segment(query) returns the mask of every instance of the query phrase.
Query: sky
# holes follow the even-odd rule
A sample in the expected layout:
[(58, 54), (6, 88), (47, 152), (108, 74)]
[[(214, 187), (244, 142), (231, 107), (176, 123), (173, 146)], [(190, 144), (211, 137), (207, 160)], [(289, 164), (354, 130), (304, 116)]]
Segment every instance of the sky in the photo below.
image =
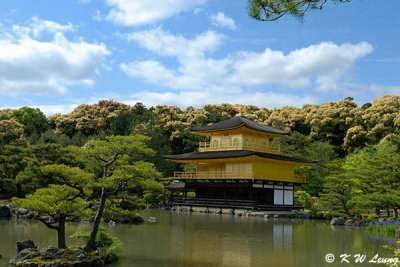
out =
[(0, 11), (0, 108), (38, 107), (47, 115), (70, 112), (79, 104), (93, 104), (102, 99), (113, 100), (132, 105), (140, 101), (148, 107), (162, 104), (178, 106), (184, 108), (191, 106), (199, 108), (206, 104), (219, 104), (224, 103), (252, 105), (269, 108), (292, 106), (300, 107), (305, 104), (320, 104), (352, 96), (357, 104), (361, 105), (383, 95), (400, 93), (400, 0), (354, 0), (349, 3), (329, 2), (323, 10), (310, 12), (302, 22), (293, 17), (285, 17), (275, 22), (260, 22), (247, 17), (247, 0), (56, 0), (1, 0)]

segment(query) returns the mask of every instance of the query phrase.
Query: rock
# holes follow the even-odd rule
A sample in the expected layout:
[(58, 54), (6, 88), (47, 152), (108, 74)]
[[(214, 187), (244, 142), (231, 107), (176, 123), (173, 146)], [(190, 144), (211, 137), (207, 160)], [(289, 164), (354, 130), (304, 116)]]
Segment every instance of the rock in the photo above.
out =
[(397, 230), (396, 228), (395, 235), (398, 240), (399, 238), (400, 240), (400, 228), (398, 228)]
[[(41, 261), (40, 266), (43, 267), (91, 267), (104, 266), (104, 262), (107, 255), (104, 251), (103, 259), (101, 259), (100, 254), (96, 252), (96, 254), (91, 256), (91, 255), (81, 249), (73, 249), (75, 250), (67, 249), (47, 248), (27, 248), (18, 253), (19, 254), (12, 259), (8, 262), (13, 265), (17, 265), (23, 267), (37, 267), (38, 265), (34, 259), (34, 258), (41, 257), (40, 260)], [(113, 255), (109, 260), (115, 261), (118, 260), (118, 257)], [(30, 261), (28, 260), (33, 259)]]
[(16, 243), (17, 253), (18, 253), (24, 249), (29, 248), (36, 248), (36, 247), (33, 241), (28, 239), (21, 241)]
[(355, 225), (355, 221), (351, 219), (350, 219), (346, 221), (345, 220), (345, 225), (348, 226), (354, 226)]
[(0, 217), (10, 217), (12, 216), (12, 212), (10, 207), (7, 205), (0, 205)]
[(221, 213), (224, 214), (233, 214), (233, 209), (221, 209)]
[(192, 210), (192, 212), (198, 212), (207, 213), (208, 211), (209, 210), (205, 207), (193, 207)]
[(364, 226), (364, 223), (358, 220), (356, 220), (354, 224), (356, 226)]
[(251, 216), (260, 217), (264, 217), (265, 215), (265, 213), (263, 212), (252, 212), (248, 214)]
[(112, 221), (116, 223), (127, 223), (140, 224), (144, 223), (144, 219), (139, 215), (134, 215), (132, 216), (115, 214), (110, 216), (105, 220), (108, 221)]
[(9, 261), (9, 264), (13, 265), (17, 265), (18, 262), (23, 261), (28, 259), (32, 259), (41, 256), (41, 254), (38, 249), (34, 248), (26, 248), (22, 250), (16, 255), (16, 256)]
[(107, 253), (104, 259), (104, 261), (106, 264), (110, 264), (114, 262), (118, 261), (118, 257), (117, 255), (113, 253), (109, 253), (108, 255)]
[(40, 248), (38, 249), (41, 254), (44, 255), (50, 254), (54, 254), (58, 252), (58, 248), (52, 247), (48, 247), (50, 248)]
[(148, 220), (149, 222), (154, 223), (158, 220), (154, 217), (149, 217)]
[(332, 225), (344, 225), (345, 223), (345, 222), (344, 218), (340, 217), (335, 217), (337, 218), (333, 218), (330, 223)]
[(88, 254), (85, 251), (81, 250), (76, 250), (72, 252), (71, 256), (75, 258), (80, 261), (84, 260), (85, 259), (89, 258)]
[(234, 211), (234, 215), (241, 216), (246, 216), (247, 212), (246, 210), (239, 209), (235, 209)]
[(140, 224), (144, 223), (145, 220), (140, 215), (136, 215), (133, 219), (132, 223), (133, 222), (135, 224)]
[(219, 208), (209, 208), (208, 211), (209, 213), (220, 214), (221, 214), (221, 209)]
[(19, 208), (16, 213), (17, 218), (24, 219), (30, 219), (34, 218), (34, 214), (28, 209), (24, 208)]

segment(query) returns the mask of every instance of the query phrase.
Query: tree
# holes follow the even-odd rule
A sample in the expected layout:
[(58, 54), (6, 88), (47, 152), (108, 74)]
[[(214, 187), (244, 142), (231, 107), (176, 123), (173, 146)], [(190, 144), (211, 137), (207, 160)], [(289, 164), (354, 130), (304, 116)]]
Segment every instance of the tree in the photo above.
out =
[[(274, 21), (286, 15), (291, 15), (299, 19), (304, 19), (305, 14), (313, 10), (322, 10), (325, 5), (327, 4), (328, 0), (248, 0), (248, 15), (252, 18), (261, 21)], [(337, 2), (349, 2), (352, 0), (331, 0)]]
[(30, 209), (36, 213), (38, 217), (37, 218), (49, 228), (57, 231), (58, 241), (58, 248), (66, 248), (65, 231), (65, 225), (67, 217), (72, 216), (80, 216), (84, 211), (84, 209), (87, 204), (85, 200), (80, 197), (80, 191), (66, 185), (51, 185), (48, 187), (39, 189), (33, 194), (29, 195), (24, 199), (13, 198), (12, 200), (14, 205)]
[(397, 146), (388, 142), (383, 142), (377, 145), (367, 147), (348, 156), (343, 167), (346, 171), (347, 175), (357, 180), (358, 187), (364, 194), (355, 200), (356, 207), (360, 210), (367, 210), (373, 208), (377, 210), (384, 209), (394, 209), (397, 218), (397, 211), (400, 207), (400, 157)]
[(37, 108), (23, 107), (21, 108), (13, 111), (12, 116), (13, 119), (18, 122), (24, 126), (24, 132), (26, 136), (30, 136), (33, 132), (41, 132), (45, 130), (45, 128), (47, 121), (46, 116)]
[(355, 215), (351, 211), (354, 207), (354, 202), (351, 201), (360, 193), (356, 186), (357, 184), (355, 180), (347, 176), (345, 171), (343, 168), (343, 162), (339, 160), (335, 160), (328, 166), (332, 169), (330, 175), (325, 178), (324, 191), (322, 195), (320, 200), (320, 204), (324, 210), (330, 211), (334, 214), (339, 215), (344, 215), (351, 218)]
[(66, 248), (65, 235), (65, 223), (68, 217), (76, 216), (77, 217), (86, 215), (91, 211), (85, 208), (89, 205), (84, 198), (87, 194), (87, 185), (92, 179), (93, 175), (82, 170), (76, 167), (71, 167), (61, 164), (45, 165), (41, 169), (46, 175), (51, 176), (50, 180), (54, 183), (45, 188), (41, 188), (24, 198), (13, 198), (13, 203), (17, 206), (24, 207), (36, 212), (38, 219), (49, 228), (57, 231), (58, 235), (58, 248)]
[(95, 249), (95, 243), (96, 237), (106, 204), (107, 199), (123, 191), (140, 186), (146, 187), (159, 186), (153, 179), (161, 176), (152, 164), (138, 160), (144, 155), (154, 155), (154, 151), (146, 147), (146, 142), (150, 138), (140, 135), (134, 136), (112, 136), (106, 137), (102, 140), (93, 140), (88, 142), (81, 151), (85, 154), (88, 161), (88, 168), (92, 169), (97, 174), (92, 185), (94, 190), (100, 190), (97, 212), (95, 217), (92, 231), (85, 247), (85, 251), (91, 251)]
[(10, 145), (14, 144), (16, 145), (20, 144), (24, 144), (23, 139), (24, 139), (22, 135), (24, 131), (22, 125), (16, 121), (12, 119), (10, 120), (0, 120), (0, 147), (4, 145)]

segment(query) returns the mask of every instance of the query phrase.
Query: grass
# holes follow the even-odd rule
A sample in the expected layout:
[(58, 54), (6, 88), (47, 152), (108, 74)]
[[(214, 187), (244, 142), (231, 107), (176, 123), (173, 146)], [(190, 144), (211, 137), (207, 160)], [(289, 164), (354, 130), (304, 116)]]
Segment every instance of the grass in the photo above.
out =
[(396, 230), (400, 228), (400, 222), (398, 221), (385, 221), (381, 222), (377, 221), (372, 221), (368, 223), (366, 223), (366, 232), (379, 235), (396, 238), (395, 237)]

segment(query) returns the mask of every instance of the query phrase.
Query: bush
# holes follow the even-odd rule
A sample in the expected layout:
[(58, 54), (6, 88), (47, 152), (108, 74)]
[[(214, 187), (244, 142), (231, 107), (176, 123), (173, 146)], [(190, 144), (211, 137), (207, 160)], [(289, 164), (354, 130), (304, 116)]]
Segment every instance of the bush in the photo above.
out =
[(305, 191), (297, 191), (294, 193), (294, 197), (295, 205), (297, 206), (301, 206), (305, 208), (310, 209), (311, 208), (313, 204), (313, 200), (310, 195)]
[[(96, 248), (107, 248), (107, 249), (106, 253), (109, 254), (114, 253), (114, 254), (120, 251), (122, 246), (122, 244), (120, 240), (116, 237), (111, 236), (107, 231), (105, 227), (99, 227), (99, 229), (96, 237), (95, 244)], [(90, 233), (91, 232), (85, 231), (78, 231), (69, 237), (72, 238), (79, 239), (85, 241), (85, 242), (89, 239)]]

